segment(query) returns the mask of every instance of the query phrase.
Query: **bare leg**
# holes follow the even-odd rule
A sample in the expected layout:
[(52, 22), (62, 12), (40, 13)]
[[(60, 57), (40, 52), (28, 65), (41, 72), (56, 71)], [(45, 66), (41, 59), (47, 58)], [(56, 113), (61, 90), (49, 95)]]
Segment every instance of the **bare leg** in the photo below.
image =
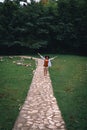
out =
[(48, 69), (46, 67), (46, 74), (47, 76), (47, 71)]
[(45, 75), (46, 71), (45, 73), (46, 69), (45, 71), (46, 68), (44, 66), (44, 77), (46, 74)]
[(44, 76), (48, 75), (47, 74), (48, 68), (45, 67), (44, 70)]

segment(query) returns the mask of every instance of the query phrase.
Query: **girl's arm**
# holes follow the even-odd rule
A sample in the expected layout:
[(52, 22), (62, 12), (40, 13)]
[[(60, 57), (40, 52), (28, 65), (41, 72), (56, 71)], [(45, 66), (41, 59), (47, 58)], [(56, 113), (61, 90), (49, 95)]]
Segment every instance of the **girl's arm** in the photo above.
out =
[(56, 56), (52, 58), (50, 58), (50, 60), (54, 60), (57, 56)]
[(38, 54), (42, 59), (46, 59), (39, 53)]

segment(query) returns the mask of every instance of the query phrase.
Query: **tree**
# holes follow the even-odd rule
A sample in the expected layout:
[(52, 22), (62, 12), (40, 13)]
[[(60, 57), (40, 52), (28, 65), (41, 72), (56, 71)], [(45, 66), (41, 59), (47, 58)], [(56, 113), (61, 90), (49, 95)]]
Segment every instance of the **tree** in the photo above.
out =
[(0, 3), (0, 44), (7, 45), (9, 48), (9, 46), (18, 45), (27, 47), (35, 49), (42, 49), (44, 48), (51, 51), (53, 50), (56, 51), (60, 48), (60, 50), (65, 51), (72, 51), (74, 52), (79, 50), (82, 52), (86, 52), (87, 46), (87, 22), (86, 24), (87, 18), (87, 1), (85, 0), (57, 0), (59, 1), (53, 0), (49, 0), (45, 5), (40, 2), (36, 2), (33, 0), (31, 0), (31, 3), (28, 3), (27, 6), (22, 6), (19, 4), (20, 0), (15, 0), (11, 1), (9, 0), (5, 0), (5, 2), (4, 3)]

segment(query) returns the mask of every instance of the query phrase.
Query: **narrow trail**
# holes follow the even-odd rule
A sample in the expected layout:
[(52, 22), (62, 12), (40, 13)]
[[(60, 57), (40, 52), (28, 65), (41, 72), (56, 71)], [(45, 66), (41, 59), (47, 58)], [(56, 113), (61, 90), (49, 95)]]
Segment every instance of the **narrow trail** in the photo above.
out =
[(65, 124), (58, 106), (55, 98), (53, 94), (52, 86), (49, 74), (49, 71), (46, 77), (43, 74), (43, 60), (41, 59), (37, 59), (38, 61), (37, 67), (35, 71), (31, 85), (27, 95), (27, 97), (16, 121), (12, 130), (65, 130)]

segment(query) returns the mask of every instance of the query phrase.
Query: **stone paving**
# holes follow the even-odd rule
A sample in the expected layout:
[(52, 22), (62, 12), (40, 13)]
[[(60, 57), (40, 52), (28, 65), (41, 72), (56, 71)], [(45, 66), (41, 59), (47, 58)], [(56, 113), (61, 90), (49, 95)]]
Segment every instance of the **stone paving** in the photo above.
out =
[(12, 130), (66, 130), (65, 125), (65, 123), (63, 119), (60, 111), (55, 98), (53, 94), (52, 86), (49, 74), (49, 71), (47, 75), (48, 76), (44, 76), (43, 69), (43, 60), (41, 59), (36, 59), (38, 60), (38, 64), (36, 69), (34, 73), (33, 79), (28, 93), (27, 96), (26, 100), (25, 100), (24, 104), (21, 109), (18, 117), (16, 121)]

